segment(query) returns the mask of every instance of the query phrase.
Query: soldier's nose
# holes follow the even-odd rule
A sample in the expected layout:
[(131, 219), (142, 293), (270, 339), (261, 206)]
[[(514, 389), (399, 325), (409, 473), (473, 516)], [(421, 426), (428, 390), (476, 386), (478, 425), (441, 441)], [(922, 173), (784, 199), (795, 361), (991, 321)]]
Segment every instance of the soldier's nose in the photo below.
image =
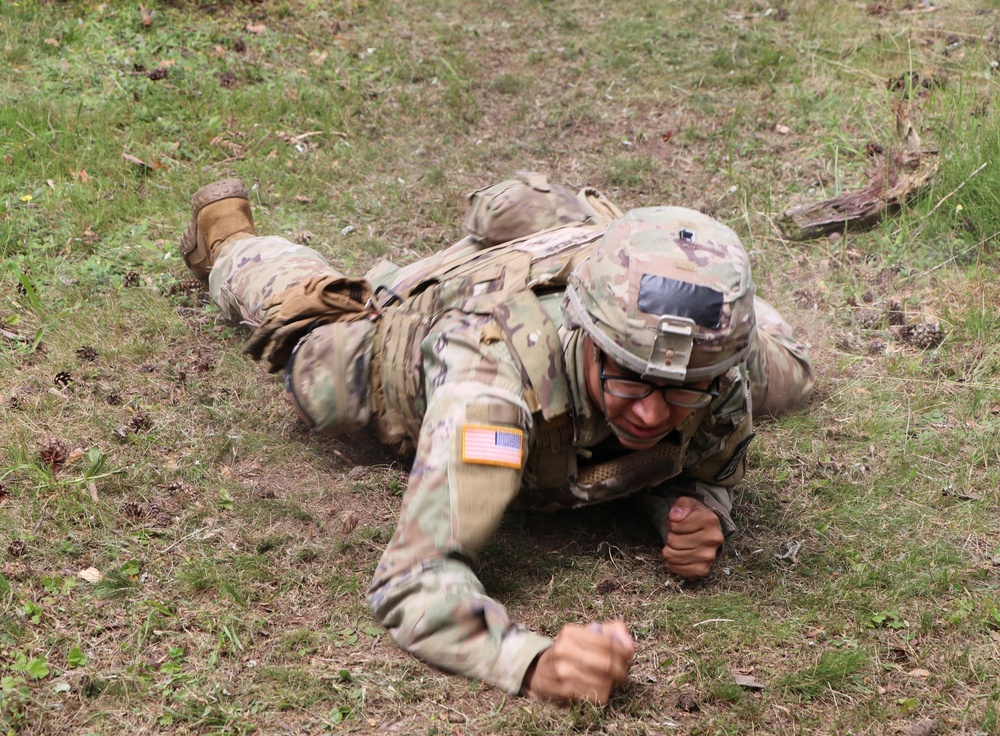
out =
[(670, 406), (659, 391), (654, 391), (647, 396), (634, 402), (633, 409), (634, 414), (648, 425), (655, 425), (665, 420), (670, 414)]

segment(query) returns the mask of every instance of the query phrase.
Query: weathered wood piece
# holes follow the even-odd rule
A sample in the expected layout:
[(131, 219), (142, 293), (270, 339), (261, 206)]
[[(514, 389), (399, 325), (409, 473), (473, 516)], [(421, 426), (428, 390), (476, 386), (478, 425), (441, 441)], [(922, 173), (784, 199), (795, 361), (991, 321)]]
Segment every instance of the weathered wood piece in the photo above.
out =
[(885, 217), (895, 215), (902, 205), (929, 184), (937, 167), (936, 150), (900, 150), (884, 153), (873, 146), (873, 165), (867, 173), (868, 182), (864, 188), (819, 202), (798, 206), (785, 210), (778, 218), (778, 225), (788, 239), (799, 241), (814, 239), (834, 232), (870, 229)]

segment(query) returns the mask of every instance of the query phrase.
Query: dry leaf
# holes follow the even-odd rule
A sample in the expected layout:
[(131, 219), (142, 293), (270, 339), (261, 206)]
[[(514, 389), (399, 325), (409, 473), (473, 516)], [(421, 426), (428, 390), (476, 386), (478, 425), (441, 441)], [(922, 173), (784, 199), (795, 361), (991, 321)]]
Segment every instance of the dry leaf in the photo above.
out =
[(147, 27), (152, 25), (153, 17), (152, 12), (143, 5), (140, 4), (140, 11), (142, 24)]
[(782, 124), (776, 124), (774, 129), (778, 134), (783, 135), (787, 135), (791, 133), (791, 129), (787, 126)]
[(123, 153), (123, 159), (127, 162), (136, 165), (140, 166), (148, 170), (152, 170), (153, 167), (136, 157), (126, 153)]
[(67, 457), (67, 463), (71, 463), (83, 456), (85, 454), (83, 448), (75, 448), (71, 450)]
[(313, 59), (313, 63), (318, 66), (323, 64), (328, 56), (328, 51), (324, 51), (319, 53), (315, 52), (312, 53)]
[(251, 33), (258, 34), (264, 33), (267, 29), (266, 25), (260, 23), (258, 24), (250, 23), (246, 25), (246, 30)]
[(358, 526), (360, 519), (359, 515), (354, 510), (347, 510), (341, 517), (342, 530), (345, 534), (349, 534), (351, 532)]
[(743, 675), (734, 673), (735, 682), (742, 687), (755, 690), (761, 690), (765, 688), (763, 684), (759, 682), (751, 675)]
[(904, 736), (934, 736), (939, 733), (940, 725), (936, 719), (924, 719), (908, 726), (903, 732)]
[(93, 567), (89, 567), (79, 572), (77, 576), (88, 582), (95, 584), (101, 581), (103, 577), (100, 571)]
[(53, 46), (60, 46), (59, 41), (53, 38), (45, 38), (43, 43)]
[(909, 676), (923, 678), (929, 677), (931, 673), (926, 669), (921, 668), (917, 668), (912, 670), (907, 673)]

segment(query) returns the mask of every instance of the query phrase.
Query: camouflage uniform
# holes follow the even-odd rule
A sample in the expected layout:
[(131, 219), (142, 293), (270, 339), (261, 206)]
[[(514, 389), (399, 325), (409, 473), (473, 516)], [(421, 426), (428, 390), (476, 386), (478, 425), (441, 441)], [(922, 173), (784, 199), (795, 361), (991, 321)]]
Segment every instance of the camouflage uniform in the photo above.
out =
[[(654, 449), (624, 455), (599, 408), (591, 402), (584, 378), (584, 332), (568, 326), (563, 314), (564, 289), (537, 288), (533, 298), (523, 304), (507, 292), (490, 290), (495, 281), (454, 279), (408, 292), (402, 300), (385, 299), (403, 283), (418, 281), (425, 264), (400, 269), (384, 264), (367, 275), (386, 306), (369, 320), (313, 326), (299, 343), (286, 372), (286, 384), (296, 387), (300, 408), (313, 424), (325, 425), (324, 406), (344, 413), (343, 383), (350, 385), (360, 421), (373, 415), (383, 439), (415, 454), (397, 529), (378, 566), (367, 597), (372, 612), (402, 648), (443, 669), (489, 682), (510, 693), (519, 693), (526, 669), (552, 641), (517, 626), (501, 604), (488, 597), (471, 568), (509, 507), (552, 509), (583, 505), (644, 490), (643, 505), (665, 540), (669, 504), (679, 495), (697, 496), (719, 515), (725, 533), (732, 532), (730, 488), (742, 478), (751, 430), (751, 398), (768, 413), (780, 414), (802, 405), (813, 381), (804, 347), (793, 339), (790, 328), (768, 304), (755, 299), (757, 330), (748, 331), (749, 353), (719, 379), (719, 397), (707, 408), (696, 410)], [(240, 239), (223, 247), (209, 277), (211, 295), (227, 318), (255, 327), (268, 315), (269, 299), (307, 278), (340, 278), (317, 252), (277, 237)], [(542, 238), (598, 242), (608, 226), (598, 216), (549, 231)], [(481, 274), (476, 242), (462, 241), (447, 252), (474, 255), (468, 273)], [(359, 346), (351, 361), (330, 357), (345, 334)], [(370, 372), (372, 401), (356, 399)]]

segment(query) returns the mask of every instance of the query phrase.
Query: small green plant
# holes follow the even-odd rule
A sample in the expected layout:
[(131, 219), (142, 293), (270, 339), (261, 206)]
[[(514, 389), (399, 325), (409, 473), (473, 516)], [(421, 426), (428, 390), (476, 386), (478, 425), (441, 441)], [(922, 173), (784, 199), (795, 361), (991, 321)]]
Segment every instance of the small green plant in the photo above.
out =
[(40, 655), (33, 657), (29, 657), (22, 652), (18, 652), (11, 667), (11, 671), (24, 673), (30, 680), (38, 680), (43, 679), (50, 674), (50, 670), (48, 666), (44, 655)]
[(26, 678), (20, 675), (14, 675), (2, 674), (0, 678), (0, 723), (4, 728), (4, 736), (11, 736), (17, 733), (15, 727), (24, 722), (26, 712), (31, 702), (30, 693)]
[(26, 620), (27, 620), (34, 624), (40, 623), (43, 613), (42, 607), (33, 601), (27, 600), (22, 607), (22, 613)]
[(868, 620), (868, 626), (875, 628), (883, 627), (897, 630), (907, 628), (910, 626), (909, 622), (902, 618), (897, 610), (887, 610), (885, 611), (880, 611), (871, 615)]
[(86, 457), (88, 462), (88, 466), (84, 473), (84, 479), (91, 480), (100, 477), (102, 471), (106, 463), (107, 457), (98, 447), (92, 447), (87, 452)]
[(82, 667), (86, 665), (88, 661), (88, 658), (81, 647), (77, 644), (70, 649), (67, 655), (67, 663), (69, 667), (76, 668)]
[(183, 647), (179, 646), (170, 646), (168, 652), (168, 659), (160, 667), (160, 672), (167, 674), (176, 674), (182, 671), (185, 661), (186, 653)]

